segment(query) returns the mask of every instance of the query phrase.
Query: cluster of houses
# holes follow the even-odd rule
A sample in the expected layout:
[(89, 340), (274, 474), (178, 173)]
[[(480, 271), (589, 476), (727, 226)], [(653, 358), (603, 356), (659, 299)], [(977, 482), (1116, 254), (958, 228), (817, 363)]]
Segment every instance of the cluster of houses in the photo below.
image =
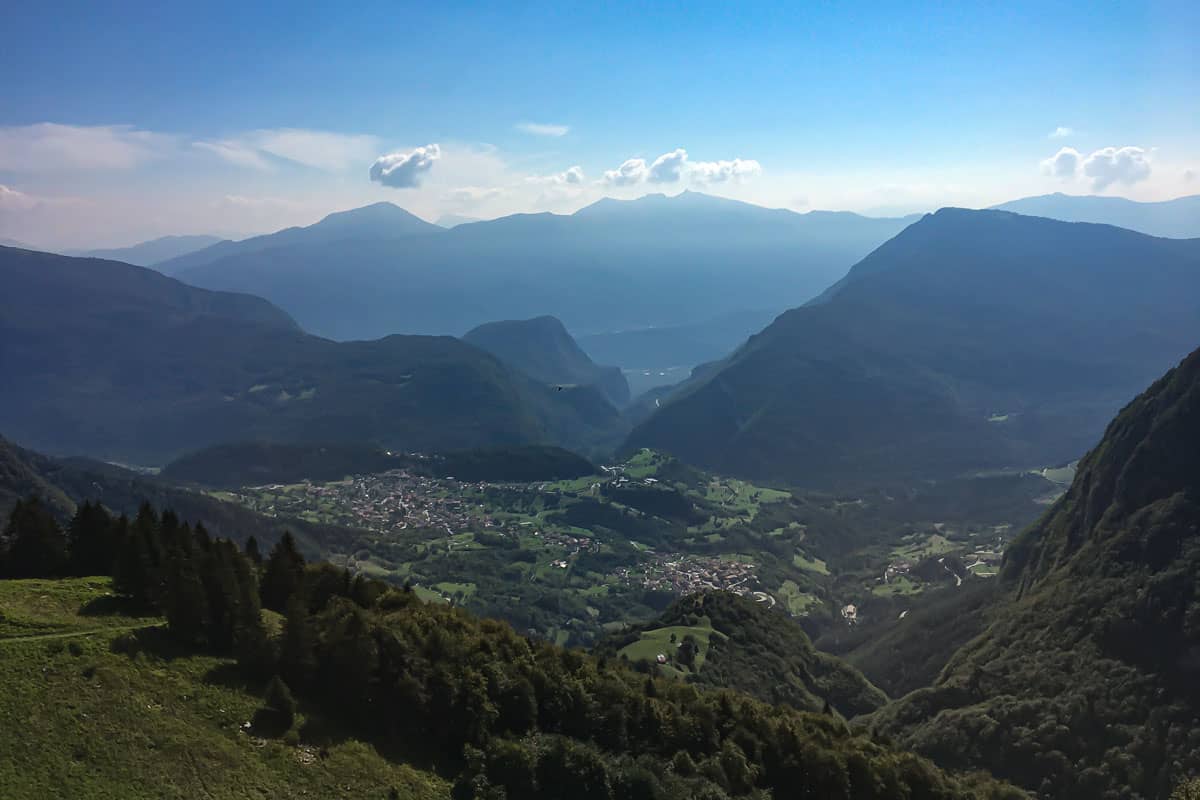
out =
[(263, 504), (257, 498), (265, 493), (274, 497), (270, 505), (258, 510), (275, 515), (304, 517), (315, 508), (325, 509), (340, 523), (382, 532), (391, 532), (414, 528), (431, 528), (445, 531), (449, 535), (465, 531), (479, 523), (492, 528), (496, 522), (479, 512), (478, 505), (454, 490), (464, 485), (483, 490), (487, 484), (463, 484), (411, 474), (404, 469), (381, 473), (356, 476), (345, 481), (322, 484), (305, 483), (298, 487), (258, 487), (238, 498), (254, 509)]
[(723, 558), (676, 554), (655, 555), (650, 561), (638, 567), (619, 569), (616, 574), (621, 581), (631, 585), (639, 585), (648, 589), (669, 591), (681, 595), (710, 590), (724, 590), (744, 595), (752, 593), (757, 577), (754, 563)]

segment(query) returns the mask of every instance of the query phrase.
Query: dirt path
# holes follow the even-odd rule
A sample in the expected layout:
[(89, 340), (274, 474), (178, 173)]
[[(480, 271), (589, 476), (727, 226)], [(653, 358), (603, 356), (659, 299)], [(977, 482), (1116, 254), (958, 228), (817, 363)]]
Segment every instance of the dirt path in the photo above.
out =
[(26, 636), (0, 637), (0, 645), (11, 642), (23, 642), (81, 637), (102, 633), (118, 633), (150, 627), (156, 627), (156, 624), (141, 623), (136, 625), (104, 627), (79, 631), (70, 631)]

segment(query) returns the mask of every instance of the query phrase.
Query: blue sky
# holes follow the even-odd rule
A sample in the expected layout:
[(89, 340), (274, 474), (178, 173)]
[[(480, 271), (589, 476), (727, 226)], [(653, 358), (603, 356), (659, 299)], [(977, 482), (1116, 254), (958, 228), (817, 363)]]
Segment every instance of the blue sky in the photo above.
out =
[[(116, 244), (163, 233), (256, 231), (311, 221), (331, 210), (387, 198), (431, 219), (445, 213), (487, 216), (530, 210), (570, 211), (601, 196), (696, 188), (774, 206), (902, 212), (948, 205), (983, 205), (1046, 191), (1099, 192), (1156, 200), (1200, 191), (1200, 99), (1200, 4), (1180, 2), (1073, 4), (710, 3), (560, 4), (356, 4), (355, 9), (276, 4), (25, 4), (7, 10), (0, 56), (0, 235), (53, 245)], [(369, 178), (375, 159), (394, 154), (388, 168)]]

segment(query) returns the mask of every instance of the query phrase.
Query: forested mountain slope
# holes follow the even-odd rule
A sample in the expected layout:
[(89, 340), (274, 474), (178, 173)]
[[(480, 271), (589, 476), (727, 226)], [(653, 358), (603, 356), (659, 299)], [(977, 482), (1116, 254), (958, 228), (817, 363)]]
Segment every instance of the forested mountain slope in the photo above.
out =
[[(286, 536), (261, 561), (171, 513), (144, 506), (133, 520), (113, 519), (95, 506), (83, 506), (65, 537), (34, 503), (26, 503), (0, 538), (0, 571), (26, 575), (40, 563), (54, 577), (110, 563), (111, 579), (0, 581), (0, 603), (12, 614), (0, 620), (0, 663), (12, 685), (0, 701), (7, 717), (30, 721), (0, 732), (0, 779), (17, 796), (140, 796), (147, 773), (161, 795), (228, 797), (277, 793), (282, 782), (296, 795), (330, 796), (331, 790), (383, 797), (443, 797), (448, 777), (458, 800), (531, 799), (664, 800), (783, 797), (956, 800), (1014, 800), (1019, 793), (984, 776), (951, 776), (922, 759), (852, 731), (837, 717), (774, 707), (732, 690), (703, 691), (518, 635), (511, 628), (323, 564), (307, 564)], [(38, 563), (25, 558), (34, 539), (55, 559)], [(195, 760), (202, 759), (216, 771), (206, 781)], [(93, 636), (106, 647), (60, 639)]]
[[(885, 703), (888, 697), (847, 663), (816, 650), (798, 622), (781, 611), (729, 592), (711, 592), (684, 597), (670, 606), (657, 621), (612, 638), (599, 648), (603, 654), (615, 653), (636, 662), (638, 653), (657, 649), (667, 656), (669, 666), (690, 682), (705, 687), (738, 689), (771, 704), (785, 704), (798, 709), (817, 712), (829, 707), (849, 718), (876, 710)], [(650, 648), (636, 646), (643, 641), (655, 645)], [(646, 662), (653, 668), (654, 660)]]
[(1001, 591), (984, 632), (957, 652), (932, 688), (917, 691), (877, 714), (874, 726), (950, 767), (981, 767), (1050, 797), (1082, 800), (1103, 797), (1166, 798), (1174, 784), (1200, 769), (1200, 729), (1195, 724), (1200, 695), (1200, 447), (1200, 349), (1127, 406), (1110, 425), (1102, 441), (1086, 456), (1068, 493), (1010, 547), (1001, 574)]
[(0, 276), (7, 290), (0, 297), (0, 361), (6, 384), (0, 399), (0, 430), (29, 446), (52, 453), (79, 453), (116, 460), (154, 464), (213, 443), (252, 439), (371, 442), (396, 450), (444, 451), (488, 445), (540, 442), (588, 446), (614, 434), (615, 412), (541, 385), (475, 348), (451, 337), (392, 336), (376, 341), (337, 343), (303, 333), (286, 314), (260, 298), (196, 289), (147, 269), (118, 263), (0, 248)]
[(629, 386), (619, 368), (599, 366), (583, 351), (558, 319), (550, 315), (530, 319), (486, 323), (466, 332), (463, 340), (492, 354), (538, 381), (547, 384), (573, 384), (598, 387), (613, 406), (622, 407), (629, 401)]
[(1066, 223), (1002, 212), (944, 209), (914, 224), (863, 260), (818, 300), (787, 312), (722, 363), (680, 389), (630, 435), (629, 447), (657, 447), (706, 468), (758, 477), (811, 484), (949, 475), (991, 468), (1044, 466), (1073, 460), (1094, 443), (1115, 411), (1191, 348), (1200, 336), (1200, 240), (1159, 239), (1108, 226)]

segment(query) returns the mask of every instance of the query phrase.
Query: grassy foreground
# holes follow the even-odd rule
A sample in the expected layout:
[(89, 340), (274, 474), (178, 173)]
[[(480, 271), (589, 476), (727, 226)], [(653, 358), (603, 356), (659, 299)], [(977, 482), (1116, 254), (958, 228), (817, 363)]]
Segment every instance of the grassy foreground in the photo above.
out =
[(124, 800), (136, 798), (411, 798), (422, 800), (448, 797), (448, 784), (438, 776), (387, 760), (371, 746), (338, 734), (318, 718), (301, 714), (293, 733), (277, 738), (245, 725), (262, 705), (258, 687), (246, 687), (226, 659), (183, 653), (167, 641), (155, 620), (123, 615), (105, 577), (58, 580), (0, 581), (0, 785), (7, 800), (59, 797)]

